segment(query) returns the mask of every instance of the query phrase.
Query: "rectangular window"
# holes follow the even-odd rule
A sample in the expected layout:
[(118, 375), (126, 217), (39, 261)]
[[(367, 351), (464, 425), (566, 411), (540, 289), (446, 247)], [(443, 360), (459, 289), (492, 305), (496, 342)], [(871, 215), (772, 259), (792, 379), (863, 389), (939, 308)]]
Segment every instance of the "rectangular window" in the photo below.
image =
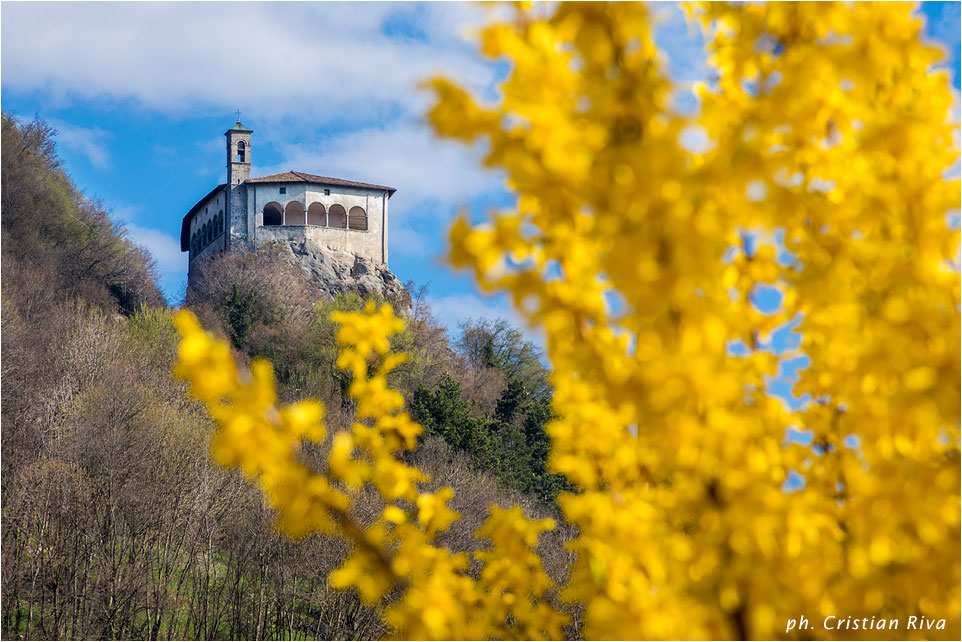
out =
[(286, 189), (285, 187), (281, 187), (280, 190), (279, 190), (282, 195), (286, 194)]
[(330, 189), (324, 189), (324, 195), (329, 196), (330, 194)]

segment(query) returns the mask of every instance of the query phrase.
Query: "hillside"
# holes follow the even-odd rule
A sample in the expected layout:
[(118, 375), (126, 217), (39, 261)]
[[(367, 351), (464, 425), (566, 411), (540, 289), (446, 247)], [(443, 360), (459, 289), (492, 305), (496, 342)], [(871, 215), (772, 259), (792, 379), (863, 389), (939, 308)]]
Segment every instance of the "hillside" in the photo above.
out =
[[(212, 423), (171, 374), (177, 338), (148, 254), (130, 242), (102, 204), (90, 201), (72, 182), (56, 156), (54, 132), (42, 122), (24, 123), (4, 114), (2, 144), (2, 508), (2, 636), (6, 639), (378, 638), (387, 634), (372, 608), (363, 607), (354, 594), (331, 591), (325, 578), (347, 553), (343, 541), (315, 535), (295, 542), (278, 535), (258, 493), (241, 478), (210, 463), (207, 449)], [(443, 541), (458, 551), (480, 547), (474, 535), (490, 504), (522, 504), (531, 515), (555, 514), (552, 500), (563, 481), (545, 470), (551, 390), (537, 348), (504, 323), (479, 322), (466, 325), (453, 343), (432, 316), (422, 291), (411, 303), (408, 327), (394, 346), (412, 356), (393, 380), (427, 431), (410, 461), (458, 493), (451, 505), (465, 516)], [(359, 309), (365, 301), (356, 293), (335, 290), (325, 297), (298, 266), (269, 252), (233, 256), (210, 264), (206, 291), (189, 293), (187, 302), (208, 328), (229, 339), (240, 362), (262, 355), (274, 362), (282, 398), (320, 397), (334, 429), (350, 426), (355, 411), (343, 394), (349, 379), (335, 367), (335, 326), (327, 317), (333, 309)], [(548, 572), (559, 578), (568, 566), (559, 531), (542, 543)], [(311, 465), (323, 466), (329, 444), (304, 452)], [(361, 495), (358, 519), (365, 522), (380, 509)]]
[(85, 199), (63, 170), (55, 153), (51, 127), (40, 121), (20, 125), (4, 113), (2, 125), (2, 201), (3, 285), (5, 293), (9, 287), (19, 292), (30, 291), (38, 306), (48, 305), (55, 299), (79, 297), (104, 309), (117, 309), (129, 315), (143, 305), (162, 306), (163, 299), (157, 286), (153, 261), (146, 252), (126, 239), (122, 229), (112, 222), (102, 204)]

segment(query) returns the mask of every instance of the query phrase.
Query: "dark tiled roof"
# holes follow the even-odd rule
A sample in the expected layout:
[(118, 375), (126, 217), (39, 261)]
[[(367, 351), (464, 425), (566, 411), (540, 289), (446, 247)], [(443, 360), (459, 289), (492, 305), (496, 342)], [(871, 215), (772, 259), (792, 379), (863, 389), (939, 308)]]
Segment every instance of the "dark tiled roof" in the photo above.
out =
[(226, 187), (226, 183), (217, 186), (195, 204), (183, 218), (180, 238), (181, 250), (183, 252), (189, 250), (190, 240), (190, 224), (193, 217), (204, 203), (218, 192)]
[(387, 191), (391, 195), (396, 192), (396, 188), (385, 186), (335, 178), (316, 175), (303, 172), (289, 171), (279, 173), (261, 177), (249, 179), (247, 183), (291, 183), (302, 182), (317, 183), (335, 186), (340, 186), (382, 190)]

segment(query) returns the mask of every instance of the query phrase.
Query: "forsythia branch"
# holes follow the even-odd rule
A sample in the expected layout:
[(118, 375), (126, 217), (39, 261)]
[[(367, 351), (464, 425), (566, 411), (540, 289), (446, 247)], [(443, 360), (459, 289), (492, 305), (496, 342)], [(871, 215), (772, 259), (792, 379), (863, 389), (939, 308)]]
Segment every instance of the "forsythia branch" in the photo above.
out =
[[(434, 541), (459, 515), (446, 506), (455, 493), (448, 487), (429, 494), (417, 488), (428, 477), (394, 458), (400, 450), (413, 448), (422, 429), (402, 410), (403, 397), (387, 386), (387, 374), (404, 360), (403, 355), (389, 354), (389, 337), (405, 327), (387, 304), (376, 310), (371, 302), (362, 313), (334, 313), (331, 318), (340, 324), (337, 339), (341, 347), (338, 365), (351, 371), (354, 379), (347, 393), (358, 402), (357, 420), (350, 431), (333, 435), (326, 474), (309, 469), (298, 457), (302, 441), (324, 442), (323, 406), (313, 399), (278, 408), (271, 366), (262, 360), (253, 362), (251, 382), (242, 382), (226, 344), (205, 332), (190, 312), (181, 311), (174, 318), (182, 336), (176, 373), (190, 382), (192, 393), (205, 404), (218, 425), (210, 446), (215, 460), (226, 467), (239, 467), (249, 479), (259, 484), (277, 515), (277, 527), (294, 538), (313, 532), (340, 533), (355, 545), (352, 554), (328, 579), (334, 588), (354, 588), (367, 604), (377, 604), (391, 589), (400, 589), (403, 598), (385, 608), (385, 618), (399, 637), (413, 639), (453, 639), (474, 637), (523, 638), (558, 637), (567, 618), (549, 605), (545, 598), (552, 585), (533, 550), (540, 532), (554, 528), (552, 520), (528, 521), (519, 509), (503, 510), (495, 507), (477, 536), (491, 540), (492, 547), (475, 555), (482, 567), (478, 581), (466, 574), (469, 558), (435, 545)], [(365, 529), (351, 513), (351, 493), (366, 485), (374, 487), (385, 504), (381, 516)], [(370, 364), (380, 364), (372, 373)]]
[[(665, 72), (644, 4), (561, 3), (551, 8), (520, 3), (512, 18), (492, 23), (480, 35), (483, 54), (512, 63), (496, 104), (484, 106), (450, 79), (431, 80), (436, 102), (427, 116), (439, 135), (485, 146), (485, 166), (501, 169), (517, 197), (517, 206), (478, 226), (461, 217), (450, 230), (450, 263), (471, 271), (483, 291), (508, 293), (529, 325), (543, 329), (554, 389), (549, 466), (581, 489), (558, 497), (566, 521), (579, 533), (567, 546), (577, 555), (562, 597), (584, 607), (584, 637), (607, 639), (771, 638), (833, 634), (786, 629), (787, 618), (804, 614), (812, 623), (850, 616), (901, 620), (893, 636), (909, 636), (908, 615), (942, 623), (924, 634), (958, 640), (960, 633), (960, 316), (959, 225), (947, 225), (947, 212), (960, 210), (958, 169), (958, 121), (939, 51), (924, 44), (909, 5), (865, 3), (691, 4), (686, 9), (705, 34), (713, 83), (691, 88), (698, 112), (689, 116), (674, 107), (679, 89)], [(398, 361), (388, 355), (388, 335), (402, 326), (387, 307), (363, 314), (340, 314), (340, 366), (354, 374), (349, 393), (358, 403), (358, 423), (333, 437), (327, 475), (308, 470), (296, 458), (301, 440), (324, 440), (323, 407), (311, 400), (277, 410), (269, 365), (255, 361), (250, 383), (240, 382), (226, 346), (207, 337), (187, 312), (177, 316), (184, 338), (179, 369), (220, 426), (211, 446), (214, 458), (259, 481), (284, 531), (294, 536), (345, 527), (357, 547), (330, 581), (374, 603), (404, 580), (403, 594), (384, 614), (399, 636), (414, 638), (559, 638), (566, 618), (548, 600), (552, 586), (532, 548), (549, 523), (527, 521), (519, 511), (496, 509), (479, 533), (493, 544), (473, 557), (483, 565), (478, 580), (465, 573), (470, 558), (435, 546), (434, 537), (458, 517), (446, 505), (453, 491), (420, 492), (425, 476), (393, 457), (420, 433), (384, 377)], [(351, 493), (365, 485), (375, 488), (386, 504), (381, 518), (365, 530), (350, 520)], [(789, 405), (765, 392), (788, 357), (806, 360)], [(776, 338), (794, 328), (803, 337), (797, 350)], [(765, 290), (779, 299), (774, 310), (758, 305)]]

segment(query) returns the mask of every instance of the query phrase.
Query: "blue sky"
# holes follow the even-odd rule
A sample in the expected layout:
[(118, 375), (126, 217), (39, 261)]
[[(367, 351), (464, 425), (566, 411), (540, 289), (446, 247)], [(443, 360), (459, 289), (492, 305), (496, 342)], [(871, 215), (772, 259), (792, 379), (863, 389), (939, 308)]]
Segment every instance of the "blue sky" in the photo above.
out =
[[(390, 206), (390, 266), (402, 281), (430, 284), (431, 301), (439, 318), (453, 330), (459, 320), (482, 316), (515, 317), (504, 299), (480, 297), (470, 278), (447, 269), (441, 260), (448, 227), (458, 209), (467, 209), (480, 218), (488, 208), (511, 204), (500, 175), (479, 169), (477, 152), (434, 138), (421, 120), (431, 97), (416, 88), (419, 81), (439, 72), (451, 75), (485, 97), (493, 98), (505, 66), (481, 61), (466, 35), (486, 18), (485, 8), (457, 3), (3, 3), (0, 12), (0, 100), (3, 110), (23, 118), (41, 117), (58, 129), (58, 150), (75, 182), (91, 197), (101, 199), (134, 240), (150, 250), (159, 265), (163, 290), (173, 304), (181, 300), (186, 280), (186, 254), (179, 251), (179, 225), (185, 211), (225, 177), (224, 131), (234, 123), (234, 109), (241, 109), (243, 123), (253, 129), (253, 175), (290, 169), (398, 187)], [(668, 70), (682, 83), (705, 78), (699, 35), (685, 24), (677, 7), (658, 5), (659, 42), (667, 53)], [(959, 3), (926, 3), (927, 33), (950, 50), (954, 87), (959, 88)]]

